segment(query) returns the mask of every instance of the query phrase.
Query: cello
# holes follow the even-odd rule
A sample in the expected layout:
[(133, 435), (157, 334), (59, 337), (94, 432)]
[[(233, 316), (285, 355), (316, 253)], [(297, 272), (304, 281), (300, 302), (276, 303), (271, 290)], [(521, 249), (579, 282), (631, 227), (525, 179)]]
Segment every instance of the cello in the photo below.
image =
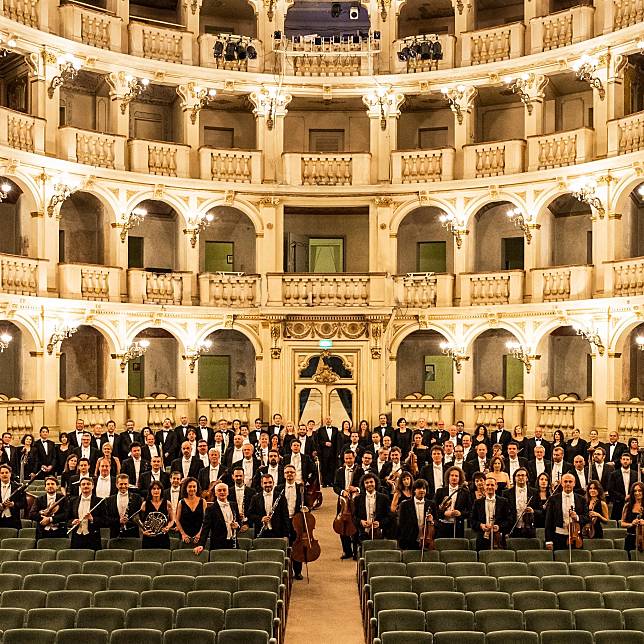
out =
[(314, 459), (317, 469), (318, 476), (316, 480), (306, 484), (304, 490), (304, 499), (307, 507), (311, 510), (317, 509), (322, 506), (323, 498), (320, 486), (321, 476), (319, 459), (316, 454)]
[[(306, 505), (302, 505), (300, 511), (295, 514), (292, 518), (292, 524), (297, 537), (291, 546), (291, 556), (293, 560), (304, 563), (306, 568), (307, 584), (309, 580), (308, 567), (308, 563), (316, 560), (320, 557), (321, 551), (319, 543), (315, 538), (313, 533), (316, 523), (315, 518)], [(302, 487), (302, 498), (304, 498), (304, 490)]]
[(422, 532), (419, 536), (419, 542), (421, 549), (421, 557), (420, 561), (422, 562), (424, 558), (424, 550), (435, 550), (435, 525), (433, 517), (431, 513), (431, 509), (428, 509), (425, 515)]
[(338, 535), (352, 538), (358, 531), (353, 519), (353, 500), (351, 495), (349, 492), (348, 496), (339, 496), (338, 498), (339, 510), (333, 522), (333, 529)]

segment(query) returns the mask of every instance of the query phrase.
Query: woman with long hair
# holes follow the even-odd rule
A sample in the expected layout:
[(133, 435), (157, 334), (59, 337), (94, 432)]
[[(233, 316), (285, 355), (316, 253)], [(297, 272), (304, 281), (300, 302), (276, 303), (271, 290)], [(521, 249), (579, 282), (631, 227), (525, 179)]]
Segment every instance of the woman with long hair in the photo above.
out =
[(588, 458), (588, 442), (581, 437), (581, 431), (577, 428), (573, 428), (572, 433), (572, 438), (566, 442), (565, 459), (570, 462), (574, 462), (574, 457), (578, 455), (582, 456), (586, 461)]
[(472, 450), (475, 451), (479, 443), (484, 443), (488, 449), (488, 454), (490, 450), (490, 442), (488, 434), (487, 427), (481, 424), (476, 427), (472, 436)]
[[(519, 457), (526, 458), (526, 444), (527, 440), (524, 434), (523, 426), (519, 425), (515, 425), (513, 429), (512, 434), (512, 440), (517, 443), (518, 447), (517, 454)], [(530, 455), (529, 461), (532, 457)]]
[(502, 494), (503, 490), (511, 486), (511, 482), (508, 474), (504, 470), (504, 460), (502, 456), (493, 456), (489, 462), (489, 472), (488, 476), (494, 478), (497, 482), (497, 494)]
[(56, 446), (56, 474), (62, 474), (68, 456), (70, 452), (69, 439), (67, 432), (59, 432), (59, 442)]
[(390, 508), (392, 513), (397, 515), (401, 502), (413, 497), (413, 492), (412, 488), (413, 484), (413, 478), (409, 472), (403, 471), (398, 478), (394, 491)]
[(595, 480), (591, 480), (587, 487), (586, 494), (586, 498), (588, 505), (591, 522), (594, 526), (594, 534), (593, 538), (603, 538), (603, 523), (607, 523), (609, 519), (609, 513), (608, 506), (605, 500), (605, 496), (604, 491), (599, 481)]
[(64, 494), (68, 494), (70, 481), (73, 476), (77, 474), (78, 456), (76, 453), (71, 453), (67, 457), (63, 467), (61, 478), (61, 488)]
[(636, 550), (636, 534), (637, 526), (644, 526), (644, 519), (642, 516), (644, 513), (644, 483), (639, 482), (635, 482), (631, 487), (630, 491), (623, 509), (621, 521), (621, 526), (627, 529), (627, 533), (625, 543), (625, 550), (628, 552)]
[(533, 505), (534, 508), (535, 528), (545, 528), (545, 505), (550, 496), (550, 478), (547, 473), (543, 472), (537, 478), (535, 499)]
[(207, 504), (206, 500), (200, 497), (199, 482), (193, 477), (188, 477), (182, 482), (181, 491), (181, 497), (177, 506), (177, 511), (175, 519), (176, 527), (180, 534), (182, 543), (192, 547), (198, 543), (200, 538)]
[(551, 445), (551, 449), (550, 454), (557, 447), (561, 447), (564, 451), (564, 461), (568, 462), (572, 462), (572, 460), (568, 458), (568, 456), (566, 452), (567, 446), (564, 432), (560, 429), (556, 429), (553, 433), (553, 440)]
[(22, 447), (19, 451), (20, 460), (19, 461), (19, 473), (20, 481), (31, 480), (35, 474), (35, 451), (33, 447), (34, 438), (32, 433), (24, 434), (21, 440)]
[(401, 451), (401, 457), (404, 461), (411, 450), (412, 438), (412, 432), (407, 426), (406, 418), (402, 417), (397, 420), (397, 427), (394, 438), (395, 445), (399, 447)]
[(370, 436), (371, 432), (369, 424), (367, 420), (363, 419), (359, 423), (358, 428), (360, 440), (360, 444), (364, 447), (368, 446), (370, 442)]

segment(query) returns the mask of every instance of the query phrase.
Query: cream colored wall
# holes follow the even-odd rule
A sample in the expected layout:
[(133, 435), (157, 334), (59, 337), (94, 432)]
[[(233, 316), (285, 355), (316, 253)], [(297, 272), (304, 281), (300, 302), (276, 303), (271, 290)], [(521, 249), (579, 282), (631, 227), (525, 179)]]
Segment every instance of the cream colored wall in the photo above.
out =
[(164, 393), (175, 397), (179, 395), (177, 374), (178, 370), (178, 344), (176, 340), (171, 338), (149, 338), (150, 344), (144, 359), (144, 396), (150, 396), (156, 393)]
[(522, 237), (522, 234), (507, 217), (506, 213), (513, 205), (505, 203), (493, 207), (481, 214), (477, 215), (473, 233), (474, 237), (475, 259), (474, 271), (479, 272), (505, 270), (502, 264), (502, 250), (503, 238), (509, 238)]
[(136, 101), (132, 101), (129, 112), (130, 116), (130, 138), (146, 139), (160, 141), (175, 141), (175, 120), (173, 112), (167, 105), (147, 103)]
[(285, 119), (284, 130), (284, 152), (309, 152), (309, 130), (316, 129), (344, 130), (344, 136), (345, 152), (369, 152), (369, 120), (365, 112), (311, 112), (289, 111)]
[(66, 125), (82, 129), (91, 130), (96, 130), (96, 97), (92, 94), (70, 91), (63, 88), (61, 91), (61, 105), (65, 105)]
[(477, 134), (476, 138), (477, 142), (497, 141), (513, 139), (524, 139), (524, 107), (522, 103), (518, 102), (517, 103), (486, 106), (479, 106), (477, 110)]
[(454, 267), (454, 238), (440, 223), (439, 218), (442, 213), (438, 208), (420, 208), (406, 216), (399, 228), (397, 240), (397, 274), (403, 274), (418, 271), (417, 265), (418, 243), (429, 241), (446, 241), (447, 273), (453, 273)]
[(236, 399), (246, 399), (255, 397), (256, 363), (255, 354), (252, 343), (240, 333), (232, 330), (220, 330), (210, 335), (209, 339), (213, 342), (212, 346), (205, 355), (226, 355), (231, 357), (230, 397)]
[(178, 270), (178, 252), (177, 247), (179, 231), (176, 219), (159, 216), (149, 212), (142, 224), (133, 231), (132, 235), (144, 237), (144, 266), (152, 268), (164, 268)]
[(552, 229), (552, 265), (587, 265), (587, 233), (592, 231), (592, 222), (589, 214), (579, 214), (575, 215), (554, 217)]
[(103, 227), (102, 208), (97, 199), (85, 193), (74, 194), (64, 202), (61, 208), (60, 230), (65, 231), (65, 263), (76, 263), (99, 264), (104, 262), (103, 243)]
[(230, 33), (252, 37), (256, 37), (257, 29), (257, 23), (256, 18), (252, 14), (252, 10), (246, 3), (242, 3), (246, 6), (236, 15), (200, 15), (200, 23), (199, 27), (200, 33), (206, 33), (206, 26), (214, 26), (223, 33)]
[(17, 212), (17, 205), (9, 203), (0, 203), (0, 253), (20, 254), (20, 219)]
[(428, 331), (419, 331), (406, 338), (401, 345), (397, 353), (397, 362), (398, 368), (396, 372), (397, 379), (396, 388), (396, 398), (401, 399), (408, 395), (419, 392), (424, 394), (425, 355), (442, 355), (440, 344), (445, 339), (439, 333)]
[(200, 137), (200, 145), (204, 145), (204, 127), (210, 127), (234, 129), (234, 148), (253, 150), (256, 146), (256, 131), (255, 118), (251, 113), (237, 112), (227, 112), (220, 110), (210, 110), (206, 109), (201, 111), (199, 116), (201, 128)]
[(581, 336), (573, 335), (568, 336), (560, 335), (551, 335), (548, 348), (548, 368), (543, 370), (547, 375), (547, 382), (545, 386), (550, 396), (557, 395), (564, 393), (576, 393), (582, 400), (591, 394), (586, 387), (587, 379), (587, 357), (589, 353), (589, 343)]
[(398, 122), (397, 145), (398, 150), (418, 149), (419, 138), (418, 133), (419, 129), (430, 128), (448, 128), (447, 136), (448, 146), (454, 146), (454, 119), (451, 110), (446, 109), (438, 109), (425, 112), (403, 112), (399, 118)]
[(492, 392), (502, 396), (504, 392), (503, 371), (503, 356), (508, 353), (506, 346), (506, 342), (515, 338), (506, 330), (494, 329), (484, 333), (475, 340), (472, 357), (474, 368), (474, 375), (473, 396)]
[(101, 398), (104, 394), (104, 384), (106, 380), (106, 344), (99, 332), (89, 326), (81, 326), (78, 330), (70, 339), (64, 340), (60, 348), (60, 352), (65, 354), (66, 358), (65, 378), (66, 382), (66, 397), (69, 398), (84, 393)]

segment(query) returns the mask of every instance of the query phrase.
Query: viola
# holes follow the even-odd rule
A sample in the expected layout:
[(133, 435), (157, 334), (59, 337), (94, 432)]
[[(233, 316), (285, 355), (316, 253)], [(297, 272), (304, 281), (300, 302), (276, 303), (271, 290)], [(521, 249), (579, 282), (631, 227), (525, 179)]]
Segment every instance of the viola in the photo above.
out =
[(423, 559), (424, 550), (435, 550), (435, 531), (436, 533), (435, 523), (430, 511), (426, 512), (422, 531), (419, 535), (419, 542), (421, 549), (421, 562)]
[[(595, 538), (596, 529), (597, 517), (592, 517), (589, 523), (585, 525), (582, 529), (582, 536), (585, 538), (591, 539)], [(593, 499), (589, 507), (589, 511), (593, 511), (597, 503), (597, 499)]]
[(339, 511), (333, 522), (333, 529), (339, 536), (352, 537), (356, 534), (357, 530), (353, 520), (353, 502), (351, 496), (346, 497), (340, 496), (338, 501), (339, 505)]
[(314, 458), (318, 473), (317, 479), (305, 485), (305, 500), (306, 506), (312, 510), (319, 508), (322, 505), (323, 497), (320, 486), (321, 476), (319, 459), (318, 459), (317, 454)]
[(567, 541), (568, 545), (576, 549), (579, 549), (583, 547), (583, 540), (581, 532), (581, 528), (580, 524), (578, 520), (573, 520), (572, 517), (573, 510), (571, 508), (570, 513), (570, 519), (568, 527), (568, 539)]

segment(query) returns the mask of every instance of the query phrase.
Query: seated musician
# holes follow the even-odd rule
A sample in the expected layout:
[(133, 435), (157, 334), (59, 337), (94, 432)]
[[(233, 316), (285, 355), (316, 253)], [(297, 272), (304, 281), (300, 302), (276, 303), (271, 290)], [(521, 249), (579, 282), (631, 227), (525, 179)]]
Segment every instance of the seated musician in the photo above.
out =
[(45, 494), (37, 498), (33, 504), (30, 515), (30, 519), (36, 523), (36, 541), (44, 537), (51, 538), (65, 538), (66, 534), (67, 498), (61, 493), (57, 491), (57, 479), (53, 476), (47, 476), (45, 479)]
[(389, 528), (389, 500), (386, 495), (377, 491), (378, 479), (374, 474), (365, 474), (361, 482), (364, 487), (364, 493), (359, 494), (354, 502), (354, 517), (358, 533), (359, 541), (377, 538), (382, 538), (384, 532)]
[(261, 479), (262, 491), (254, 495), (248, 509), (248, 517), (255, 530), (255, 535), (265, 537), (288, 537), (290, 524), (287, 503), (283, 493), (274, 489), (274, 480), (270, 474), (264, 474)]
[(444, 538), (464, 538), (464, 520), (469, 516), (470, 508), (470, 496), (465, 481), (465, 473), (459, 468), (453, 465), (445, 473), (446, 484), (438, 489), (434, 498), (437, 508), (437, 537)]
[(142, 505), (142, 499), (140, 495), (130, 490), (130, 477), (125, 473), (117, 475), (117, 494), (108, 497), (105, 502), (105, 516), (110, 528), (110, 535), (112, 538), (123, 537), (139, 537), (139, 526), (131, 520), (134, 514), (138, 513)]
[(545, 532), (546, 548), (550, 550), (560, 550), (568, 548), (569, 528), (571, 521), (578, 521), (581, 528), (589, 521), (587, 506), (584, 496), (574, 493), (575, 477), (570, 473), (566, 473), (561, 478), (561, 491), (551, 496), (548, 502), (545, 518)]
[(413, 485), (413, 498), (403, 501), (400, 506), (398, 534), (399, 549), (404, 550), (420, 549), (423, 532), (426, 522), (433, 522), (436, 517), (436, 506), (434, 502), (427, 494), (427, 482), (423, 479), (417, 479)]
[(216, 484), (215, 489), (216, 501), (207, 509), (198, 543), (193, 552), (198, 556), (204, 549), (210, 536), (210, 550), (223, 549), (232, 549), (237, 548), (237, 532), (240, 526), (239, 515), (236, 502), (228, 497), (228, 485), (220, 482)]
[(536, 529), (534, 521), (534, 507), (537, 502), (537, 489), (528, 486), (528, 472), (525, 467), (521, 467), (514, 472), (514, 486), (504, 492), (504, 496), (509, 500), (512, 516), (512, 522), (513, 530), (509, 536), (525, 538), (534, 538), (536, 535)]
[[(470, 525), (477, 534), (476, 551), (495, 549), (503, 546), (505, 537), (512, 528), (510, 503), (507, 499), (496, 494), (497, 482), (493, 477), (486, 477), (485, 482), (485, 496), (475, 501), (472, 510), (470, 521)], [(500, 533), (500, 538), (494, 538)]]
[(71, 533), (71, 541), (70, 548), (75, 549), (85, 549), (100, 550), (102, 546), (100, 529), (105, 526), (104, 501), (93, 494), (93, 480), (88, 477), (80, 480), (79, 487), (79, 495), (71, 499), (68, 505), (68, 512), (67, 519), (73, 529)]
[(0, 467), (0, 481), (1, 503), (2, 511), (0, 515), (0, 527), (21, 529), (21, 521), (20, 516), (22, 509), (26, 507), (26, 494), (19, 484), (12, 480), (12, 469), (10, 465), (5, 464)]

